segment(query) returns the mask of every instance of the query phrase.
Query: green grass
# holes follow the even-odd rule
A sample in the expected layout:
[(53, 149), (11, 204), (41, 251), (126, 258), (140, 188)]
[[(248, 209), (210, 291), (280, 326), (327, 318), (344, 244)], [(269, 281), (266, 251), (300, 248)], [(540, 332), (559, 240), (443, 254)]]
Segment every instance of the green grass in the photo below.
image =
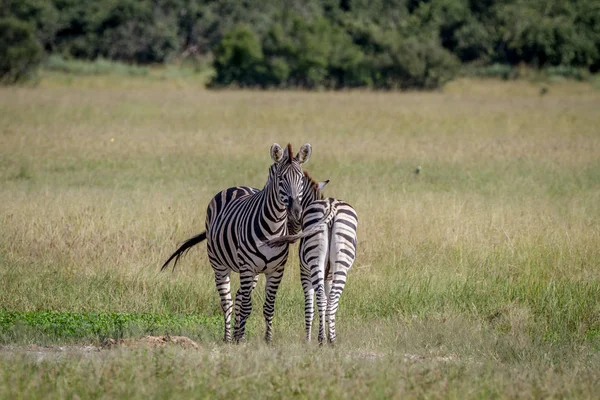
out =
[(512, 79), (524, 79), (539, 82), (559, 82), (563, 80), (588, 81), (593, 81), (593, 76), (587, 68), (582, 68), (567, 66), (555, 66), (545, 67), (541, 69), (535, 69), (522, 66), (513, 66), (502, 64), (494, 64), (487, 66), (464, 66), (460, 75), (467, 77), (490, 78), (500, 78), (505, 80)]
[[(244, 390), (248, 397), (487, 398), (596, 397), (600, 364), (600, 136), (599, 91), (587, 82), (551, 82), (544, 97), (537, 82), (458, 80), (436, 93), (326, 93), (237, 91), (207, 92), (191, 77), (62, 76), (46, 74), (37, 88), (0, 88), (0, 305), (3, 315), (17, 315), (22, 321), (3, 331), (0, 355), (0, 397), (196, 397), (225, 398)], [(351, 202), (360, 216), (357, 260), (350, 273), (338, 315), (338, 346), (334, 349), (303, 344), (303, 298), (294, 246), (277, 299), (272, 347), (262, 345), (264, 278), (255, 289), (247, 343), (238, 347), (221, 344), (221, 308), (203, 243), (189, 253), (174, 272), (159, 273), (160, 266), (181, 241), (203, 230), (206, 206), (215, 192), (237, 184), (263, 187), (270, 162), (268, 150), (271, 143), (313, 144), (313, 157), (305, 166), (317, 180), (332, 179), (325, 193)], [(123, 349), (88, 353), (79, 349), (35, 351), (29, 345), (82, 345), (98, 342), (103, 335), (136, 336), (164, 332), (184, 334), (199, 342), (200, 349)], [(126, 330), (117, 327), (122, 317), (132, 322)], [(145, 319), (162, 318), (154, 326)]]
[(0, 343), (11, 344), (36, 340), (38, 345), (41, 341), (45, 343), (60, 343), (65, 341), (80, 342), (88, 341), (99, 342), (106, 338), (119, 338), (144, 335), (169, 334), (179, 334), (193, 332), (197, 335), (200, 331), (208, 329), (213, 332), (219, 331), (222, 325), (221, 318), (209, 318), (202, 315), (183, 315), (148, 313), (142, 314), (95, 312), (17, 311), (6, 311), (0, 310)]
[(42, 79), (37, 85), (49, 85), (63, 87), (67, 87), (75, 85), (79, 87), (86, 86), (105, 89), (109, 87), (130, 87), (141, 88), (156, 85), (164, 86), (164, 80), (177, 87), (193, 85), (203, 89), (214, 72), (208, 60), (201, 63), (180, 62), (161, 66), (146, 66), (131, 64), (99, 58), (93, 61), (72, 59), (66, 59), (58, 55), (54, 54), (48, 57), (43, 64), (41, 72)]
[(44, 63), (44, 68), (49, 71), (52, 71), (75, 75), (106, 75), (113, 74), (127, 76), (144, 76), (149, 74), (149, 68), (135, 65), (130, 65), (101, 58), (92, 61), (74, 60), (65, 59), (57, 55), (50, 55)]

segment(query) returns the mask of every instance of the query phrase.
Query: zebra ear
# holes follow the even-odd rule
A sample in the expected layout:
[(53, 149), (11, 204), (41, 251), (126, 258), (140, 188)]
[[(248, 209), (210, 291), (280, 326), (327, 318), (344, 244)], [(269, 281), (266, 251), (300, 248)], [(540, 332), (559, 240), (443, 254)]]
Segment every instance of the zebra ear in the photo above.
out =
[(327, 181), (320, 182), (318, 183), (318, 187), (319, 191), (322, 191), (325, 187), (330, 181), (331, 180), (325, 180)]
[(300, 150), (296, 156), (296, 158), (300, 164), (302, 164), (308, 161), (312, 153), (312, 149), (310, 143), (309, 145), (308, 143), (303, 145), (300, 149)]
[(272, 158), (275, 163), (279, 163), (282, 160), (283, 156), (283, 151), (282, 147), (279, 144), (275, 143), (271, 146), (270, 153)]

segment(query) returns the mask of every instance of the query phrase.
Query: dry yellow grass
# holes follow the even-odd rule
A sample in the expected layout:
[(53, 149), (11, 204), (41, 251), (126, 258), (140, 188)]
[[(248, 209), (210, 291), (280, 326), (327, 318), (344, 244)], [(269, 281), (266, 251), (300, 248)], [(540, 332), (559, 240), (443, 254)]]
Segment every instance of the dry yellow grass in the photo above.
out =
[[(66, 78), (53, 76), (36, 88), (0, 88), (0, 306), (9, 310), (34, 310), (195, 313), (220, 315), (218, 299), (203, 245), (192, 251), (173, 274), (158, 274), (159, 266), (180, 241), (204, 229), (205, 208), (213, 194), (226, 187), (242, 184), (263, 187), (269, 164), (268, 147), (273, 143), (313, 144), (313, 156), (306, 167), (316, 179), (332, 179), (325, 193), (352, 202), (359, 214), (359, 253), (341, 302), (338, 350), (317, 354), (302, 348), (302, 302), (297, 260), (292, 256), (277, 300), (274, 353), (286, 351), (308, 366), (314, 360), (337, 370), (325, 396), (337, 397), (353, 372), (365, 382), (353, 388), (362, 395), (381, 384), (390, 388), (373, 392), (376, 397), (461, 397), (514, 396), (518, 387), (527, 397), (568, 395), (590, 398), (596, 389), (600, 330), (600, 112), (600, 92), (585, 84), (551, 84), (547, 96), (539, 96), (539, 87), (531, 83), (460, 80), (435, 93), (307, 92), (204, 91), (197, 83), (139, 78)], [(222, 382), (266, 369), (252, 390), (274, 390), (262, 381), (276, 378), (279, 359), (259, 344), (263, 331), (260, 307), (263, 297), (261, 286), (255, 292), (249, 345), (239, 350), (219, 347), (217, 330), (209, 347), (232, 355), (222, 362), (200, 354), (208, 370), (222, 364), (229, 374)], [(318, 367), (312, 375), (290, 361), (281, 379), (281, 387), (293, 387), (297, 375), (304, 387), (272, 393), (322, 393), (306, 386), (325, 370)], [(145, 372), (136, 371), (135, 364), (154, 356), (126, 353), (131, 359), (110, 358), (105, 365), (124, 366), (152, 388)], [(226, 394), (210, 385), (213, 376), (186, 375), (182, 396), (204, 386), (220, 398)], [(78, 378), (82, 388), (94, 381), (79, 361), (54, 363)], [(405, 364), (404, 353), (425, 357), (455, 357), (452, 366), (437, 362)], [(338, 358), (353, 350), (384, 355), (365, 364), (359, 356), (343, 362)], [(237, 353), (251, 362), (248, 371), (236, 367)], [(18, 360), (31, 371), (40, 371), (25, 357)], [(183, 365), (196, 365), (194, 356), (185, 355)], [(119, 395), (147, 393), (141, 389), (113, 393)], [(4, 375), (5, 379), (28, 379), (22, 376)], [(166, 359), (183, 356), (171, 351)]]

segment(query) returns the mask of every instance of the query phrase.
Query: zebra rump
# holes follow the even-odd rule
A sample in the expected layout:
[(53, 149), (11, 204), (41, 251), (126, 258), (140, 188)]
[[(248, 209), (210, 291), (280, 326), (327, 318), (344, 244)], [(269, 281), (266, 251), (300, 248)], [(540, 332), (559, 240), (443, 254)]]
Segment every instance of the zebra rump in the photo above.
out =
[(262, 243), (261, 246), (276, 247), (281, 246), (285, 244), (290, 244), (294, 243), (298, 240), (312, 235), (316, 233), (324, 230), (336, 215), (336, 209), (333, 205), (329, 209), (325, 216), (313, 226), (309, 229), (297, 234), (291, 235), (286, 235), (272, 239)]

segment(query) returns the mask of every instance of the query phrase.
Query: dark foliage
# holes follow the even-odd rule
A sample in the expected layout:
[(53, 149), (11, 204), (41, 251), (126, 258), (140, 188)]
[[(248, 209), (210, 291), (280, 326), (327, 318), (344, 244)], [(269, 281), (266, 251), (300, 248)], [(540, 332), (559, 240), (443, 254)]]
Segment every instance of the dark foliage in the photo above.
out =
[(37, 68), (41, 60), (41, 48), (34, 36), (33, 29), (27, 24), (19, 20), (12, 18), (0, 18), (0, 82), (6, 84), (16, 83), (27, 79), (34, 75)]
[(99, 57), (139, 64), (162, 63), (176, 56), (202, 60), (209, 55), (213, 56), (216, 75), (212, 84), (266, 87), (342, 88), (349, 87), (400, 88), (435, 88), (452, 78), (460, 62), (479, 66), (527, 64), (535, 68), (583, 68), (595, 73), (600, 67), (600, 8), (595, 0), (422, 0), (268, 0), (257, 2), (230, 0), (100, 0), (89, 2), (74, 0), (4, 0), (0, 6), (0, 17), (20, 20), (29, 26), (37, 43), (48, 53), (57, 53), (66, 58), (95, 59)]

